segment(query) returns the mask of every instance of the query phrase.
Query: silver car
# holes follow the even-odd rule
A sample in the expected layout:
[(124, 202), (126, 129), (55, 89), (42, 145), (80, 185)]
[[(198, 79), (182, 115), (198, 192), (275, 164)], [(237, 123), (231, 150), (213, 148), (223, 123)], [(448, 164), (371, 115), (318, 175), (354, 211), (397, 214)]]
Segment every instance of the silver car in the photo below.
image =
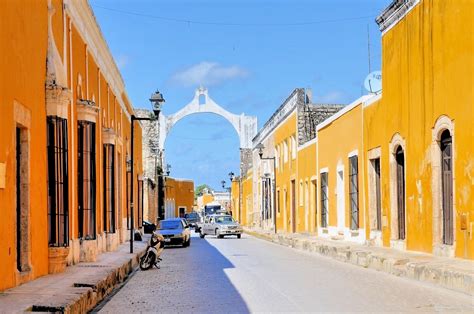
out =
[(215, 235), (219, 238), (223, 238), (224, 236), (231, 235), (236, 235), (240, 240), (243, 230), (239, 223), (234, 220), (231, 215), (210, 215), (206, 217), (204, 223), (200, 231), (200, 237), (203, 238), (207, 235)]

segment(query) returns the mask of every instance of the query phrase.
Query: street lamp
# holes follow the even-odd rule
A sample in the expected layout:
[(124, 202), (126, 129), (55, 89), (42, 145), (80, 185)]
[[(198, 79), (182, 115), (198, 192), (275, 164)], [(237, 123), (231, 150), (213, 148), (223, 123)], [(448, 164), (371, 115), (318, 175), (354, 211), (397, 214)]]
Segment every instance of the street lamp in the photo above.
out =
[(233, 203), (232, 200), (232, 185), (234, 177), (234, 173), (232, 171), (228, 173), (230, 181), (229, 194), (230, 210), (232, 216)]
[(133, 185), (134, 181), (134, 121), (156, 121), (158, 120), (162, 105), (165, 101), (162, 94), (157, 90), (149, 99), (153, 106), (153, 114), (148, 117), (136, 117), (133, 113), (131, 116), (131, 158), (130, 162), (131, 164), (130, 168), (131, 176), (131, 188), (130, 203), (131, 217), (130, 240), (130, 253), (133, 253), (134, 231), (134, 189)]
[(260, 143), (255, 147), (258, 151), (258, 154), (261, 160), (273, 160), (274, 175), (273, 190), (273, 215), (274, 233), (277, 233), (276, 212), (276, 157), (263, 157), (263, 154), (265, 147), (262, 143)]

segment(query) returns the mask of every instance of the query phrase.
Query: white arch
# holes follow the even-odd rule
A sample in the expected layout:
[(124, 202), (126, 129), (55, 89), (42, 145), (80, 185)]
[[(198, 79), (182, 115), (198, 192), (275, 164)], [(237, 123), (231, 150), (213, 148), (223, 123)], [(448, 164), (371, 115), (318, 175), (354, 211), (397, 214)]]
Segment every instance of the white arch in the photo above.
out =
[[(257, 133), (257, 118), (253, 116), (247, 116), (243, 114), (237, 115), (229, 112), (222, 108), (209, 97), (207, 89), (203, 88), (198, 88), (195, 92), (194, 98), (184, 108), (173, 114), (168, 116), (160, 115), (160, 120), (159, 145), (160, 149), (164, 149), (166, 138), (170, 132), (172, 127), (180, 120), (191, 114), (202, 113), (213, 113), (221, 116), (232, 124), (239, 136), (240, 144), (240, 149), (248, 149), (252, 148), (252, 140)], [(200, 98), (202, 95), (203, 101), (200, 105)]]

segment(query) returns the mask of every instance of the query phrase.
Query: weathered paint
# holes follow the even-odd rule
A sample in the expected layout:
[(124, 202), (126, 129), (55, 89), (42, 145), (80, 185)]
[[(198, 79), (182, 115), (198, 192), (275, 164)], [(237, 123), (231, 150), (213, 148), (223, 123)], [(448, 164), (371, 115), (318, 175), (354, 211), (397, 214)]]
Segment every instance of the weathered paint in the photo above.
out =
[[(474, 2), (469, 0), (453, 1), (429, 1), (423, 0), (382, 37), (382, 53), (383, 93), (381, 100), (374, 103), (364, 109), (364, 152), (380, 146), (381, 152), (382, 208), (387, 222), (383, 227), (383, 246), (390, 246), (392, 241), (390, 222), (393, 218), (391, 214), (390, 185), (390, 143), (393, 136), (398, 133), (405, 141), (406, 179), (406, 214), (407, 226), (406, 249), (432, 253), (447, 251), (446, 255), (474, 259), (474, 186), (473, 173), (474, 156), (473, 152), (474, 134), (473, 118), (474, 86), (474, 41), (472, 29), (472, 17), (474, 13)], [(439, 178), (434, 178), (434, 165), (440, 157), (432, 153), (432, 145), (438, 145), (433, 139), (432, 131), (438, 119), (444, 114), (453, 126), (454, 170), (454, 197), (455, 241), (452, 250), (448, 247), (443, 248), (435, 240), (440, 235), (435, 232), (435, 220), (433, 211), (440, 193), (435, 189)], [(467, 216), (467, 230), (461, 231), (460, 221), (463, 214)]]

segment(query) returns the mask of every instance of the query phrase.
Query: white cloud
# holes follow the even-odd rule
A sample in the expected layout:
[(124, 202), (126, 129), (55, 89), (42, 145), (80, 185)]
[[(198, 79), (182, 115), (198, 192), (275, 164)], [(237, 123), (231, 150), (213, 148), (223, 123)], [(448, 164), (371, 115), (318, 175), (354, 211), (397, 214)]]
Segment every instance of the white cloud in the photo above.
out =
[(171, 81), (177, 84), (185, 86), (195, 86), (199, 85), (208, 86), (217, 85), (229, 80), (240, 78), (244, 78), (248, 76), (248, 71), (236, 65), (230, 66), (223, 66), (215, 62), (207, 62), (205, 61), (192, 66), (176, 73), (172, 76)]
[(327, 103), (329, 104), (338, 103), (342, 102), (345, 96), (345, 95), (343, 92), (339, 91), (332, 91), (320, 96), (319, 96), (316, 98), (316, 102), (321, 103)]

